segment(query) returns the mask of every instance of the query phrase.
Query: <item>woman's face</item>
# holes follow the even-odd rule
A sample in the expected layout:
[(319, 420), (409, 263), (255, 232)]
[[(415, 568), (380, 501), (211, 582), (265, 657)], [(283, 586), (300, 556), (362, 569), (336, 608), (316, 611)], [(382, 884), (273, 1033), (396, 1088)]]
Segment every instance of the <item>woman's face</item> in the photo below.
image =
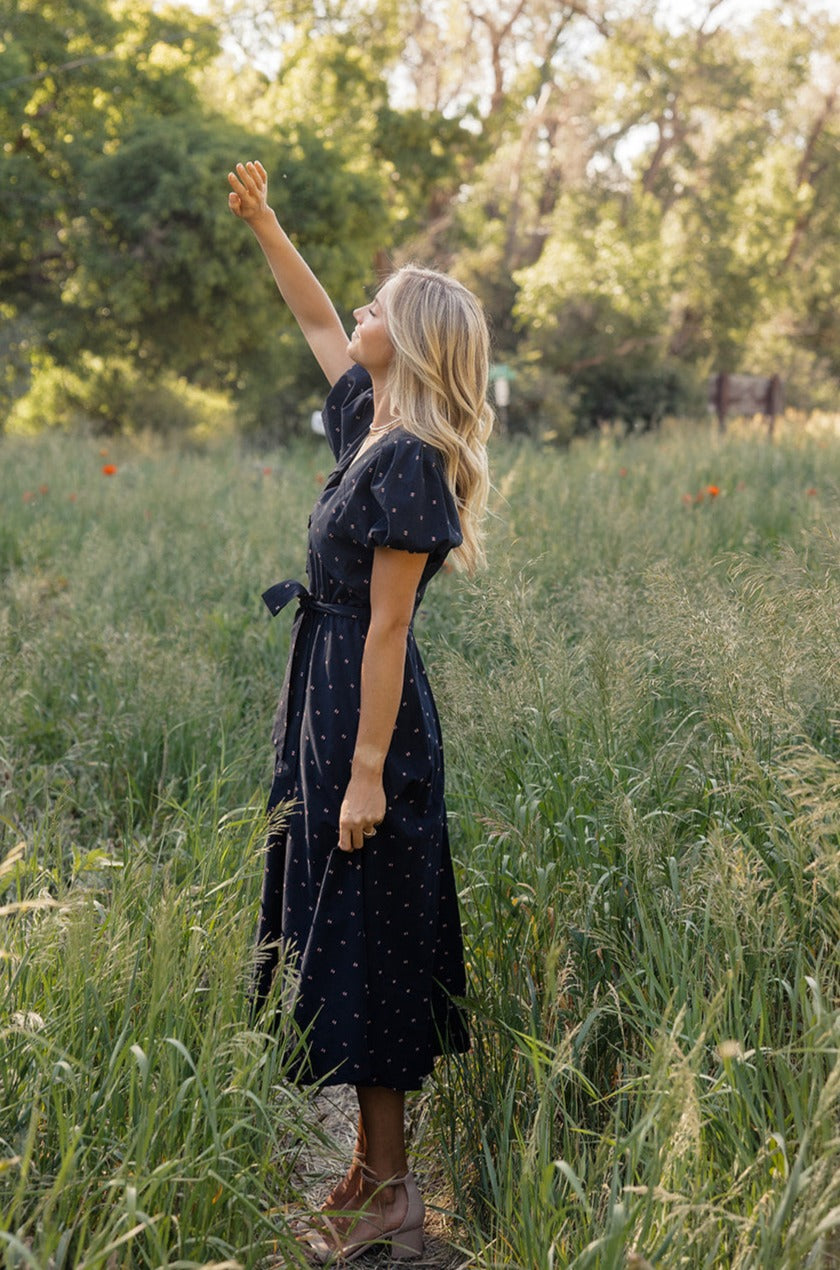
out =
[(353, 311), (356, 324), (349, 343), (348, 351), (353, 361), (364, 367), (372, 376), (387, 369), (394, 355), (394, 349), (389, 336), (387, 327), (388, 283), (386, 282), (371, 302)]

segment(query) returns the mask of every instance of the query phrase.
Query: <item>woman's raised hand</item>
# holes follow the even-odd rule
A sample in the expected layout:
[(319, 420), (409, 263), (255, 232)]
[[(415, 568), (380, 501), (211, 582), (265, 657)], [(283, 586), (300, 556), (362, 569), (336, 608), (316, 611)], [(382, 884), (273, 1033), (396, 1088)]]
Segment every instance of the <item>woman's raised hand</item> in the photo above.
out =
[(231, 189), (228, 200), (231, 211), (246, 222), (252, 222), (267, 211), (267, 192), (268, 180), (266, 172), (260, 161), (236, 164), (236, 171), (228, 173), (228, 179)]

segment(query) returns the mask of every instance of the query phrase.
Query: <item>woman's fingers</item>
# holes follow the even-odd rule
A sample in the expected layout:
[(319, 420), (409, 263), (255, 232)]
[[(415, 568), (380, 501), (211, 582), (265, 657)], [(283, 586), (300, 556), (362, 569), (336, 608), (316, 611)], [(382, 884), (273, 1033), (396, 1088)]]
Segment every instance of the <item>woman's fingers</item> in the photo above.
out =
[(253, 162), (244, 163), (238, 162), (235, 171), (228, 172), (228, 180), (231, 190), (229, 197), (229, 208), (238, 216), (247, 219), (262, 209), (265, 205), (267, 190), (267, 176), (261, 164)]
[(265, 191), (265, 176), (264, 169), (259, 171), (253, 163), (247, 165), (240, 162), (236, 166), (235, 172), (228, 172), (228, 181), (232, 188), (240, 197), (249, 196), (257, 198)]
[(340, 815), (339, 822), (339, 849), (345, 852), (351, 852), (356, 849), (354, 842), (354, 831), (352, 826), (343, 815)]
[(375, 835), (377, 826), (373, 824), (368, 825), (361, 823), (352, 825), (340, 819), (339, 846), (341, 850), (350, 852), (362, 849), (366, 839), (371, 838)]
[(264, 170), (261, 172), (254, 162), (250, 161), (247, 164), (237, 164), (237, 170), (243, 183), (250, 192), (256, 196), (262, 191), (264, 180)]
[(238, 181), (244, 194), (249, 194), (253, 193), (253, 181), (249, 174), (245, 165), (241, 162), (236, 165), (236, 173)]

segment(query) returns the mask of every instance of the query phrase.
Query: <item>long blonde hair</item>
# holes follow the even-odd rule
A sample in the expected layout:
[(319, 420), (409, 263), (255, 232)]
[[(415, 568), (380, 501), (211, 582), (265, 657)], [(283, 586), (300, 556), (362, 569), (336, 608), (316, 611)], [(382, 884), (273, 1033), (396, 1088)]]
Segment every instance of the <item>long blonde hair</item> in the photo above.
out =
[(388, 279), (386, 324), (396, 354), (389, 369), (388, 384), (392, 411), (405, 429), (438, 449), (444, 457), (446, 477), (456, 501), (464, 542), (454, 553), (455, 560), (470, 572), (484, 562), (482, 522), (489, 489), (486, 443), (493, 425), (493, 413), (486, 399), (489, 365), (489, 332), (479, 301), (467, 288), (445, 274), (411, 265), (401, 268)]

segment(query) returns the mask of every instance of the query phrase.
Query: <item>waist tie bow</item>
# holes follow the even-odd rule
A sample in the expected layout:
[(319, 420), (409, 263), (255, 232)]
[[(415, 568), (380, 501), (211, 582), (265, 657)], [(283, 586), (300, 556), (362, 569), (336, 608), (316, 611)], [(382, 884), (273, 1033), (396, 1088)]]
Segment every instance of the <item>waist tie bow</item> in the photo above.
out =
[(275, 584), (261, 595), (272, 616), (278, 615), (293, 599), (297, 598), (302, 611), (312, 611), (329, 614), (336, 616), (356, 619), (361, 616), (366, 616), (369, 611), (367, 606), (348, 603), (330, 603), (314, 597), (300, 581), (295, 579), (288, 579)]
[[(298, 579), (287, 579), (272, 586), (261, 595), (272, 616), (276, 616), (294, 599), (298, 599), (299, 605), (292, 628), (288, 662), (272, 731), (272, 741), (278, 749), (278, 760), (275, 775), (278, 780), (281, 772), (288, 781), (292, 780), (292, 766), (289, 753), (289, 700), (292, 677), (297, 674), (299, 658), (301, 654), (300, 641), (303, 616), (310, 613), (329, 615), (357, 620), (369, 617), (369, 606), (347, 603), (331, 603), (314, 597)], [(293, 797), (290, 785), (289, 798)]]

